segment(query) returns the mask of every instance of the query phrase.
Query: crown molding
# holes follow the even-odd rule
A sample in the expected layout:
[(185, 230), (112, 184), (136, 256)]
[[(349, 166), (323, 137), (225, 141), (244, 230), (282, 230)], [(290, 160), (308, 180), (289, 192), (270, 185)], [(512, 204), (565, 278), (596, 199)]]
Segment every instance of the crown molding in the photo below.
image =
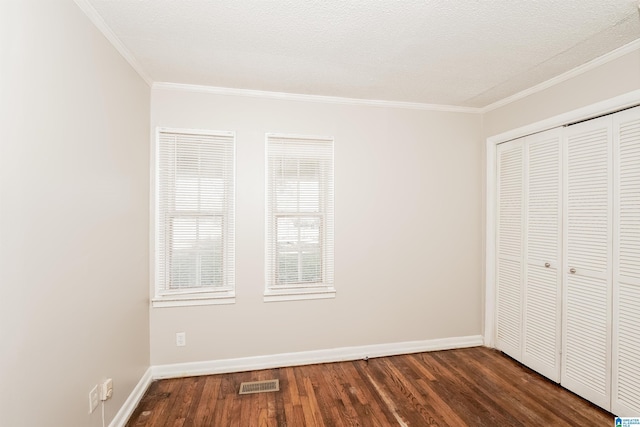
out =
[(550, 79), (515, 94), (502, 99), (479, 109), (481, 115), (541, 91), (582, 74), (639, 49), (640, 49), (640, 38), (629, 43), (577, 67)]
[(270, 99), (324, 103), (350, 105), (358, 105), (380, 107), (435, 111), (480, 114), (481, 108), (407, 102), (363, 99), (315, 95), (287, 93), (245, 89), (241, 89), (209, 86), (163, 82), (154, 82), (152, 86), (155, 89), (172, 90), (203, 93)]
[(73, 0), (77, 5), (85, 14), (90, 20), (101, 32), (120, 54), (147, 84), (148, 86), (152, 86), (153, 82), (151, 78), (145, 73), (142, 67), (138, 62), (133, 55), (125, 46), (106, 23), (99, 13), (95, 9), (88, 0)]

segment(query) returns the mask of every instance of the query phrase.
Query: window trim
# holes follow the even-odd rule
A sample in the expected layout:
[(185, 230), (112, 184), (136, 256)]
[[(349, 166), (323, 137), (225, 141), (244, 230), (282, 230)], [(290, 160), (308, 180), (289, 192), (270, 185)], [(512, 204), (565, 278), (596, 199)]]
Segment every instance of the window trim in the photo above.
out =
[[(331, 279), (333, 279), (335, 258), (335, 250), (330, 251), (331, 260), (325, 259), (326, 253), (325, 243), (334, 247), (335, 235), (335, 137), (324, 136), (276, 133), (265, 133), (265, 140), (265, 235), (265, 281), (264, 302), (290, 301), (295, 300), (328, 299), (336, 298), (336, 291), (333, 280), (325, 283), (325, 263), (331, 264)], [(301, 284), (282, 285), (270, 284), (270, 259), (269, 254), (271, 245), (276, 242), (270, 242), (269, 218), (271, 213), (269, 209), (271, 195), (269, 191), (270, 158), (269, 141), (275, 138), (282, 138), (306, 140), (320, 140), (331, 141), (331, 181), (326, 182), (333, 190), (333, 194), (329, 193), (331, 190), (327, 188), (328, 204), (326, 209), (320, 212), (309, 213), (308, 216), (317, 216), (321, 217), (324, 225), (330, 219), (332, 223), (331, 237), (333, 241), (329, 242), (328, 235), (328, 227), (324, 226), (320, 237), (322, 257), (322, 276), (323, 282), (315, 282), (308, 284)], [(291, 215), (283, 214), (285, 216), (305, 216), (307, 213), (292, 213)], [(274, 212), (274, 218), (281, 215)]]
[(227, 262), (232, 263), (228, 268), (233, 271), (234, 277), (231, 283), (227, 286), (216, 288), (207, 287), (200, 289), (195, 288), (183, 290), (179, 289), (173, 290), (162, 289), (158, 282), (160, 275), (159, 251), (160, 225), (158, 220), (159, 210), (159, 181), (160, 139), (161, 133), (173, 133), (187, 135), (193, 135), (231, 137), (233, 142), (232, 153), (232, 174), (230, 211), (221, 215), (228, 220), (228, 213), (235, 216), (236, 204), (236, 133), (232, 131), (225, 131), (198, 129), (161, 127), (159, 126), (155, 128), (151, 153), (150, 178), (150, 215), (151, 219), (150, 226), (150, 282), (152, 289), (151, 307), (155, 308), (189, 306), (235, 304), (235, 273), (236, 269), (235, 256), (235, 218), (233, 218), (233, 238), (229, 247), (223, 247)]

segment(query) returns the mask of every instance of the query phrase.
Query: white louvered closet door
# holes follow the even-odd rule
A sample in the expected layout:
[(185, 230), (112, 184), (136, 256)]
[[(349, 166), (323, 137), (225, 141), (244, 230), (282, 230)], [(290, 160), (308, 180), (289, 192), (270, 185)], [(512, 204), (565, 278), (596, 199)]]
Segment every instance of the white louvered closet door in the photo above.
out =
[(561, 385), (606, 409), (610, 408), (611, 372), (611, 336), (612, 226), (612, 122), (611, 117), (603, 117), (565, 128), (564, 143), (564, 188), (564, 271), (562, 361)]
[(613, 371), (612, 412), (617, 415), (630, 417), (640, 415), (640, 106), (614, 115), (614, 257), (613, 310)]
[(523, 304), (522, 285), (523, 255), (524, 201), (524, 157), (523, 140), (517, 140), (502, 144), (497, 147), (497, 198), (498, 202), (497, 211), (497, 324), (496, 347), (517, 360), (522, 360), (522, 310)]
[(525, 194), (525, 255), (524, 292), (524, 332), (523, 363), (556, 382), (560, 382), (561, 308), (561, 285), (560, 266), (561, 248), (560, 235), (562, 218), (561, 211), (561, 129), (554, 129), (526, 137), (525, 148), (526, 155)]

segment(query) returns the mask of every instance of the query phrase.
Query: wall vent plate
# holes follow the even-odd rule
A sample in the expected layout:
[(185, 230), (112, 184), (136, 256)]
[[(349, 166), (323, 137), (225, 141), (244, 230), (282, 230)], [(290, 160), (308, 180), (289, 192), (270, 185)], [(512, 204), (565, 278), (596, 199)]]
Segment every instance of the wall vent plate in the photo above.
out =
[(279, 391), (279, 379), (274, 379), (272, 380), (259, 381), (251, 382), (245, 382), (241, 383), (239, 393), (240, 395), (245, 394), (259, 393), (268, 392)]

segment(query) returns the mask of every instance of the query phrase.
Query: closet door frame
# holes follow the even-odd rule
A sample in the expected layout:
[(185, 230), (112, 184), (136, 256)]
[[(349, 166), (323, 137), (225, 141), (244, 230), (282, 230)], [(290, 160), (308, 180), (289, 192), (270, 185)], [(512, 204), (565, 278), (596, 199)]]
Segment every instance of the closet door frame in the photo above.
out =
[(485, 189), (486, 193), (485, 216), (485, 278), (484, 343), (488, 347), (496, 348), (496, 250), (497, 238), (496, 234), (497, 172), (496, 168), (497, 158), (497, 146), (501, 143), (553, 128), (595, 117), (640, 104), (640, 89), (628, 93), (534, 123), (488, 137), (486, 141), (486, 176)]

